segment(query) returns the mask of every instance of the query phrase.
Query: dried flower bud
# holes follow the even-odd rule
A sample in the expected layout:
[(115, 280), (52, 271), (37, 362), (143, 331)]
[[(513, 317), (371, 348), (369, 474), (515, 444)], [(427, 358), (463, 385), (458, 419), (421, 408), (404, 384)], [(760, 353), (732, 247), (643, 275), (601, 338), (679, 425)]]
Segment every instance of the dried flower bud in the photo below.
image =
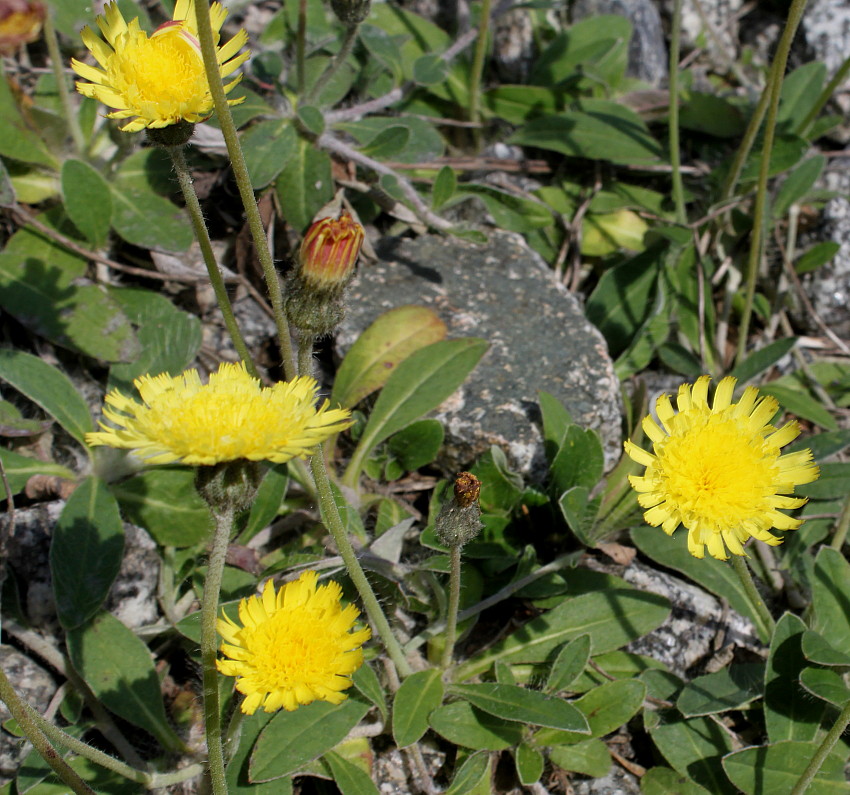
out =
[(347, 26), (358, 25), (366, 19), (370, 11), (371, 0), (331, 0), (331, 7), (335, 14), (341, 22)]
[(363, 228), (355, 221), (347, 211), (343, 211), (338, 218), (324, 218), (313, 223), (308, 230), (302, 242), (300, 250), (300, 265), (301, 273), (305, 281), (319, 289), (332, 289), (340, 286), (344, 287), (351, 278), (364, 238)]
[(12, 53), (20, 47), (35, 40), (40, 36), (43, 22), (46, 12), (44, 4), (38, 0), (0, 0), (0, 54), (6, 55)]
[(307, 232), (301, 245), (299, 266), (289, 280), (286, 302), (286, 311), (290, 321), (295, 327), (316, 336), (328, 335), (341, 322), (344, 312), (342, 297), (345, 286), (351, 279), (364, 237), (364, 230), (345, 210), (337, 217), (327, 217), (314, 222)]
[(476, 537), (482, 528), (478, 498), (480, 490), (480, 481), (468, 471), (457, 474), (452, 498), (446, 501), (441, 508), (435, 523), (435, 530), (440, 541), (450, 547), (463, 546)]

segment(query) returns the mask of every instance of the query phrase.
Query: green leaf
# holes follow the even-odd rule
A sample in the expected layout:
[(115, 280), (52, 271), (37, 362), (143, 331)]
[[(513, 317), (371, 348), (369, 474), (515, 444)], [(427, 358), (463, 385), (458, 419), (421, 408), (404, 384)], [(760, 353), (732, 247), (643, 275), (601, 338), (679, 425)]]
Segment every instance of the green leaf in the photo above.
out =
[(712, 795), (707, 790), (694, 782), (689, 777), (684, 776), (669, 768), (663, 767), (652, 767), (641, 778), (641, 795)]
[(1, 80), (0, 85), (0, 155), (24, 162), (37, 164), (54, 168), (58, 166), (56, 158), (50, 153), (35, 129), (31, 129), (20, 112), (8, 80)]
[(52, 417), (81, 444), (85, 445), (85, 434), (94, 428), (87, 404), (67, 377), (59, 370), (38, 357), (24, 352), (8, 348), (0, 350), (0, 378), (16, 389), (39, 406)]
[(560, 495), (557, 502), (564, 520), (580, 542), (586, 546), (594, 546), (597, 539), (594, 537), (593, 530), (600, 503), (600, 498), (589, 499), (590, 489), (585, 486), (574, 486)]
[(288, 469), (287, 465), (272, 465), (267, 469), (254, 498), (247, 521), (238, 538), (238, 543), (245, 544), (259, 532), (269, 525), (277, 516), (280, 511), (289, 483)]
[(515, 749), (514, 753), (517, 776), (521, 784), (525, 786), (530, 786), (538, 782), (543, 773), (545, 762), (544, 756), (539, 750), (524, 742)]
[[(671, 536), (666, 535), (660, 528), (643, 526), (631, 529), (631, 538), (641, 552), (662, 565), (680, 572), (721, 598), (728, 600), (733, 609), (746, 616), (759, 626), (759, 617), (748, 600), (742, 584), (732, 568), (727, 562), (708, 557), (701, 559), (694, 558), (687, 550), (687, 529), (681, 528)], [(768, 640), (769, 632), (763, 626), (764, 639)]]
[(478, 752), (473, 754), (466, 759), (456, 772), (449, 787), (443, 795), (491, 795), (492, 765), (492, 758), (490, 754)]
[(413, 423), (392, 436), (389, 440), (388, 445), (389, 450), (404, 470), (409, 471), (414, 471), (432, 462), (436, 457), (442, 445), (444, 438), (443, 424), (433, 419), (424, 419)]
[(584, 429), (572, 424), (568, 429), (561, 446), (550, 467), (551, 484), (555, 493), (559, 494), (575, 486), (583, 486), (590, 489), (596, 486), (602, 477), (604, 469), (604, 459), (602, 445), (597, 433), (591, 429)]
[(597, 160), (605, 160), (624, 165), (637, 165), (656, 164), (663, 161), (664, 154), (662, 149), (638, 114), (622, 105), (605, 100), (588, 99), (581, 101), (579, 109), (545, 116), (531, 121), (516, 131), (509, 139), (509, 143), (549, 150), (568, 156)]
[(368, 705), (355, 698), (350, 697), (337, 706), (323, 701), (316, 701), (291, 712), (280, 711), (261, 733), (250, 762), (249, 774), (251, 782), (264, 782), (290, 775), (307, 763), (325, 754), (345, 738), (350, 730), (357, 725), (369, 709)]
[(509, 513), (516, 507), (523, 495), (523, 481), (521, 476), (511, 468), (504, 452), (501, 448), (494, 445), (483, 454), (476, 465), (471, 470), (481, 482), (480, 502), (483, 513), (504, 514)]
[(765, 667), (764, 663), (735, 663), (717, 672), (696, 678), (687, 684), (680, 694), (675, 705), (685, 717), (703, 716), (742, 708), (762, 695)]
[[(443, 155), (445, 147), (444, 139), (429, 121), (409, 116), (370, 116), (355, 122), (349, 122), (337, 125), (341, 129), (347, 131), (364, 147), (364, 151), (379, 151), (384, 158), (395, 149), (391, 156), (394, 161), (409, 163), (430, 162)], [(407, 130), (406, 144), (403, 149), (397, 149), (398, 144), (403, 138), (400, 129)]]
[(839, 463), (824, 463), (820, 465), (820, 476), (816, 481), (798, 486), (796, 490), (799, 494), (815, 499), (837, 499), (846, 496), (850, 491), (850, 463)]
[[(126, 241), (137, 246), (178, 253), (186, 251), (191, 245), (193, 238), (192, 228), (187, 212), (159, 194), (166, 185), (162, 170), (161, 154), (154, 149), (146, 149), (128, 158), (120, 166), (113, 181), (109, 183), (112, 190), (113, 228)], [(177, 190), (178, 186), (175, 180), (171, 185), (171, 190)]]
[(584, 594), (564, 601), (552, 610), (526, 623), (515, 632), (459, 666), (456, 672), (456, 680), (463, 680), (484, 672), (499, 658), (507, 662), (541, 662), (547, 659), (552, 651), (572, 639), (584, 634), (590, 634), (593, 652), (599, 654), (615, 649), (659, 626), (669, 614), (669, 604), (666, 599), (653, 594), (615, 589), (609, 591)]
[(340, 791), (341, 795), (379, 795), (379, 791), (369, 775), (364, 770), (333, 752), (328, 752), (322, 757), (330, 768), (335, 782)]
[(429, 725), (428, 720), (430, 713), (442, 703), (444, 689), (440, 669), (429, 669), (412, 674), (403, 681), (394, 698), (392, 731), (397, 747), (403, 748), (418, 742), (427, 730)]
[(249, 773), (249, 760), (258, 736), (272, 718), (272, 714), (259, 711), (251, 716), (242, 716), (242, 721), (238, 747), (228, 762), (226, 770), (227, 791), (229, 795), (292, 795), (291, 782), (279, 781), (262, 784), (252, 784), (248, 777)]
[(829, 457), (843, 450), (850, 445), (850, 430), (838, 430), (840, 431), (827, 432), (799, 439), (793, 442), (782, 451), (786, 453), (807, 449), (810, 449), (815, 462), (822, 462)]
[(828, 547), (822, 547), (817, 555), (811, 582), (813, 619), (810, 628), (828, 638), (835, 649), (844, 654), (850, 654), (850, 612), (847, 607), (850, 602), (850, 564), (839, 551)]
[(746, 123), (740, 108), (733, 103), (715, 94), (693, 91), (688, 94), (687, 100), (681, 109), (679, 118), (682, 128), (703, 134), (711, 135), (721, 138), (737, 138), (744, 130)]
[[(30, 478), (37, 475), (57, 476), (62, 478), (71, 479), (75, 478), (75, 473), (66, 467), (50, 462), (43, 462), (27, 456), (22, 455), (0, 447), (0, 459), (13, 496), (20, 493), (25, 487)], [(6, 495), (5, 487), (0, 480), (0, 499), (4, 499)]]
[(438, 84), (444, 81), (448, 73), (449, 65), (443, 58), (434, 53), (429, 53), (416, 59), (413, 64), (413, 79), (415, 83), (424, 86), (430, 86)]
[(120, 568), (124, 549), (124, 532), (117, 504), (102, 482), (95, 478), (86, 478), (70, 496), (55, 527), (50, 549), (50, 567), (58, 617), (64, 628), (71, 629), (80, 626), (97, 612), (106, 598)]
[(262, 120), (241, 133), (240, 140), (243, 149), (252, 187), (256, 190), (261, 189), (275, 180), (296, 150), (298, 143), (297, 133), (289, 120), (277, 119)]
[[(129, 323), (111, 299), (97, 286), (85, 282), (86, 261), (31, 227), (23, 227), (10, 238), (0, 258), (0, 304), (30, 330), (58, 344), (106, 361), (125, 361), (138, 354), (138, 343)], [(38, 222), (76, 242), (80, 235), (59, 206), (37, 217)]]
[(352, 408), (364, 398), (384, 385), (395, 368), (414, 352), (444, 338), (446, 334), (446, 326), (433, 310), (421, 306), (405, 305), (388, 311), (381, 315), (360, 335), (344, 358), (338, 370), (331, 395), (331, 404)]
[(827, 68), (823, 62), (815, 61), (810, 61), (795, 69), (784, 77), (781, 89), (780, 102), (776, 123), (794, 132), (798, 124), (806, 117), (817, 101), (826, 81)]
[(112, 202), (109, 185), (99, 172), (86, 162), (69, 158), (62, 166), (61, 178), (65, 209), (69, 217), (78, 229), (94, 247), (99, 248), (105, 243), (111, 225), (112, 209)]
[(459, 684), (450, 686), (450, 693), (466, 700), (478, 709), (500, 718), (507, 720), (572, 732), (585, 733), (589, 731), (585, 717), (576, 707), (562, 699), (514, 685), (493, 683)]
[(115, 364), (110, 368), (108, 389), (119, 388), (127, 394), (133, 393), (132, 380), (142, 375), (157, 375), (163, 373), (177, 376), (194, 360), (200, 348), (202, 339), (201, 325), (198, 318), (179, 309), (163, 295), (148, 290), (131, 288), (110, 289), (109, 295), (121, 308), (123, 312), (138, 328), (137, 337), (141, 346), (141, 353), (132, 362)]
[(767, 734), (771, 743), (789, 740), (808, 742), (817, 737), (825, 705), (812, 699), (799, 685), (800, 673), (809, 665), (801, 649), (802, 638), (807, 628), (799, 618), (787, 612), (778, 622), (771, 642), (765, 677), (764, 698), (764, 712)]
[(590, 635), (585, 634), (577, 637), (562, 647), (551, 667), (545, 687), (545, 692), (556, 693), (566, 690), (578, 677), (586, 667), (590, 657), (591, 649), (591, 642)]
[(806, 668), (801, 672), (800, 683), (808, 692), (840, 709), (844, 708), (850, 701), (850, 689), (845, 683), (843, 676), (838, 672), (832, 669), (820, 668)]
[(549, 208), (541, 202), (504, 191), (489, 185), (463, 182), (457, 186), (456, 193), (457, 197), (474, 196), (481, 200), (499, 227), (519, 233), (554, 225), (554, 218)]
[(800, 275), (814, 271), (831, 261), (840, 249), (840, 244), (833, 241), (824, 241), (814, 245), (801, 255), (797, 260), (794, 267), (797, 274)]
[(310, 105), (303, 105), (298, 108), (297, 115), (300, 122), (312, 135), (319, 136), (324, 132), (325, 126), (324, 114), (317, 108)]
[(367, 663), (363, 663), (352, 676), (352, 681), (359, 692), (373, 704), (377, 707), (381, 715), (382, 720), (387, 721), (388, 711), (385, 694), (382, 686), (372, 667)]
[(161, 546), (189, 547), (200, 543), (208, 538), (212, 524), (209, 508), (197, 493), (194, 484), (194, 475), (192, 469), (159, 467), (150, 469), (132, 477), (112, 485), (111, 489), (128, 521), (144, 527)]
[[(810, 146), (806, 140), (797, 136), (789, 135), (777, 135), (770, 153), (769, 176), (773, 177), (791, 168), (801, 161), (804, 156), (809, 152)], [(741, 182), (751, 182), (757, 179), (760, 171), (763, 152), (759, 150), (751, 154), (742, 172)]]
[(334, 186), (329, 155), (315, 148), (312, 143), (300, 137), (294, 150), (276, 181), (276, 193), (284, 217), (298, 233), (305, 231), (319, 210), (332, 199)]
[(398, 365), (387, 381), (376, 402), (342, 481), (349, 484), (358, 477), (365, 457), (382, 441), (438, 406), (458, 388), (485, 353), (489, 344), (484, 340), (468, 338), (456, 340), (437, 342), (415, 352)]
[(10, 177), (9, 172), (2, 160), (0, 160), (0, 207), (6, 208), (14, 205), (16, 201), (15, 189)]
[(382, 130), (361, 150), (363, 154), (374, 159), (387, 159), (395, 157), (407, 148), (411, 133), (408, 127), (400, 125), (395, 125)]
[(838, 650), (821, 635), (814, 631), (808, 630), (803, 633), (801, 645), (803, 654), (807, 661), (826, 666), (850, 666), (850, 655)]
[[(591, 737), (596, 738), (608, 734), (629, 721), (640, 709), (646, 696), (646, 686), (642, 681), (635, 679), (620, 679), (609, 681), (591, 690), (571, 704), (586, 717)], [(588, 739), (585, 733), (544, 729), (535, 733), (534, 739), (537, 746), (581, 743)]]
[(727, 778), (720, 763), (722, 757), (732, 750), (731, 739), (726, 729), (710, 718), (700, 718), (684, 719), (671, 709), (662, 712), (645, 713), (645, 722), (654, 743), (670, 765), (680, 774), (694, 780), (714, 795), (735, 795), (736, 791)]
[[(790, 793), (818, 749), (818, 743), (792, 742), (779, 742), (766, 746), (746, 748), (730, 754), (723, 759), (723, 766), (733, 783), (746, 795), (773, 795), (777, 793)], [(847, 791), (847, 784), (844, 775), (844, 758), (842, 752), (833, 750), (827, 757), (822, 766), (806, 790), (807, 795), (844, 795)]]
[(658, 275), (667, 246), (663, 244), (656, 244), (640, 254), (625, 261), (602, 274), (596, 287), (586, 302), (586, 316), (604, 335), (612, 355), (617, 356), (633, 342), (636, 333), (646, 319), (648, 308), (652, 306), (657, 287)]
[(437, 174), (432, 189), (432, 206), (435, 211), (444, 205), (453, 197), (457, 186), (457, 178), (454, 169), (450, 166), (444, 165)]
[(747, 356), (730, 374), (739, 380), (740, 384), (745, 384), (768, 369), (790, 352), (797, 343), (797, 337), (787, 337), (772, 342)]
[(520, 125), (524, 122), (534, 118), (553, 114), (564, 109), (564, 95), (562, 91), (532, 85), (499, 85), (485, 92), (483, 96), (483, 105), (494, 115), (514, 125)]
[(611, 766), (611, 757), (605, 744), (597, 739), (590, 739), (576, 744), (565, 746), (557, 746), (549, 750), (549, 758), (552, 763), (561, 769), (582, 774), (594, 778), (602, 778), (607, 775)]
[(73, 665), (102, 703), (111, 711), (128, 722), (149, 732), (168, 750), (175, 753), (185, 753), (184, 743), (174, 734), (165, 712), (159, 681), (149, 649), (133, 632), (108, 613), (101, 613), (92, 621), (67, 633), (68, 650)]
[(500, 751), (518, 744), (522, 739), (522, 726), (516, 723), (502, 720), (477, 709), (465, 701), (457, 701), (432, 711), (429, 720), (431, 728), (450, 742), (463, 747), (486, 751)]
[(801, 202), (813, 187), (819, 178), (826, 164), (826, 158), (822, 155), (814, 155), (804, 161), (786, 177), (779, 188), (771, 208), (772, 218), (778, 219), (784, 216), (793, 204)]

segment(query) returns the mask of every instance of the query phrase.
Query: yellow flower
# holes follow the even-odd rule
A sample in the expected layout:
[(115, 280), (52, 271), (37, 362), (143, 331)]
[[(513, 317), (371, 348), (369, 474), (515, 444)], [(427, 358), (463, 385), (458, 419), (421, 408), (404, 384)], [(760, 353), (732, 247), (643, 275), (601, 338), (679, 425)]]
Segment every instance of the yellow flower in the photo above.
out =
[(645, 514), (647, 524), (661, 527), (669, 535), (681, 524), (688, 528), (688, 549), (696, 558), (703, 558), (706, 545), (712, 557), (727, 560), (726, 548), (736, 555), (746, 555), (742, 546), (750, 536), (774, 546), (783, 541), (767, 531), (772, 527), (782, 530), (796, 529), (802, 522), (779, 511), (801, 507), (807, 500), (789, 496), (797, 485), (813, 482), (820, 474), (809, 450), (780, 455), (780, 449), (799, 435), (799, 424), (794, 420), (777, 429), (768, 424), (778, 409), (778, 402), (771, 396), (758, 397), (758, 388), (748, 387), (736, 404), (732, 400), (736, 379), (730, 376), (721, 379), (710, 407), (707, 398), (710, 376), (701, 376), (692, 387), (684, 383), (679, 389), (676, 413), (667, 395), (662, 395), (655, 404), (661, 427), (648, 415), (641, 425), (654, 446), (651, 454), (629, 441), (625, 443), (626, 454), (647, 469), (643, 476), (629, 476)]
[(238, 606), (241, 626), (226, 616), (217, 622), (217, 630), (224, 640), (220, 649), (230, 659), (217, 661), (218, 670), (224, 675), (237, 677), (236, 689), (246, 696), (241, 706), (242, 712), (251, 715), (262, 705), (265, 712), (274, 712), (282, 707), (290, 711), (319, 699), (338, 705), (347, 697), (342, 691), (353, 685), (350, 677), (363, 663), (362, 645), (372, 636), (368, 628), (351, 631), (360, 612), (352, 605), (340, 607), (341, 587), (334, 581), (317, 588), (318, 572), (306, 571), (296, 581), (285, 584), (277, 593), (271, 580), (267, 581), (261, 597), (253, 596), (242, 600)]
[(345, 409), (329, 409), (327, 400), (317, 409), (317, 384), (313, 378), (304, 376), (266, 388), (247, 373), (244, 363), (230, 364), (225, 363), (203, 385), (196, 369), (188, 370), (176, 378), (167, 374), (142, 376), (134, 381), (143, 405), (113, 389), (105, 398), (104, 416), (118, 427), (112, 428), (101, 423), (102, 431), (86, 434), (87, 443), (135, 450), (138, 456), (153, 464), (181, 463), (193, 465), (210, 465), (242, 459), (282, 463), (292, 458), (310, 455), (319, 444), (350, 425), (350, 412)]
[[(162, 24), (150, 37), (140, 29), (137, 17), (127, 24), (115, 2), (107, 5), (102, 16), (96, 18), (106, 43), (87, 27), (82, 30), (82, 40), (102, 69), (72, 59), (72, 69), (88, 82), (77, 81), (77, 91), (115, 109), (107, 117), (121, 119), (135, 117), (120, 129), (130, 133), (146, 128), (160, 128), (180, 122), (196, 123), (210, 117), (213, 104), (201, 54), (195, 15), (195, 0), (177, 0), (172, 21)], [(248, 52), (237, 54), (247, 41), (247, 33), (243, 28), (225, 45), (217, 48), (217, 58), (222, 79), (234, 72), (249, 56)], [(216, 45), (227, 13), (216, 1), (209, 10)], [(232, 90), (241, 78), (237, 78), (225, 86), (226, 93)], [(235, 105), (245, 98), (228, 100)]]

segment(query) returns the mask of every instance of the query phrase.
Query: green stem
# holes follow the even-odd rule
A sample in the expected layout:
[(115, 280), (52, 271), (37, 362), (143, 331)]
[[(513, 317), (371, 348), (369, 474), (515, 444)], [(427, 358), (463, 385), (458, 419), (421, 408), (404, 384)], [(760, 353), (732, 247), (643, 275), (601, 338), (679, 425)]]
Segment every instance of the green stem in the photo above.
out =
[(208, 763), (213, 795), (227, 795), (227, 786), (225, 782), (225, 765), (222, 741), (221, 716), (216, 662), (217, 654), (217, 639), (216, 626), (219, 598), (227, 548), (233, 528), (234, 509), (226, 509), (221, 511), (213, 510), (215, 525), (213, 542), (209, 558), (207, 575), (205, 580), (201, 613), (201, 653), (203, 674), (204, 713), (208, 754)]
[(45, 719), (29, 706), (25, 705), (30, 717), (52, 742), (61, 745), (99, 765), (129, 780), (144, 785), (146, 789), (158, 789), (192, 779), (203, 772), (203, 765), (195, 764), (171, 773), (151, 773), (137, 769), (107, 754), (68, 734)]
[(260, 378), (239, 328), (213, 251), (208, 231), (186, 159), (184, 146), (167, 147), (171, 157), (193, 226), (212, 286), (228, 332), (240, 357), (253, 377)]
[(732, 566), (739, 578), (744, 588), (747, 598), (755, 613), (757, 629), (763, 641), (768, 642), (772, 636), (775, 628), (775, 623), (756, 587), (748, 566), (744, 557), (732, 554), (731, 559)]
[(848, 495), (843, 506), (842, 511), (836, 524), (836, 528), (830, 546), (836, 550), (841, 551), (847, 536), (848, 530), (850, 527), (850, 495)]
[(668, 128), (672, 183), (677, 223), (684, 225), (687, 221), (681, 167), (679, 124), (679, 63), (681, 30), (682, 0), (675, 0), (673, 14), (669, 60), (669, 105)]
[(59, 97), (63, 115), (77, 154), (82, 156), (86, 150), (86, 143), (76, 114), (74, 110), (66, 77), (63, 67), (64, 62), (60, 51), (58, 39), (52, 16), (52, 12), (49, 8), (43, 23), (44, 36), (48, 51)]
[(349, 57), (355, 45), (360, 25), (359, 23), (354, 23), (346, 28), (345, 36), (339, 52), (334, 57), (312, 87), (304, 100), (305, 104), (309, 104), (319, 96), (322, 90), (334, 76)]
[(298, 360), (298, 374), (302, 376), (313, 376), (313, 356), (315, 340), (314, 336), (308, 332), (299, 331)]
[[(469, 86), (469, 120), (474, 123), (478, 123), (480, 119), (480, 86), (482, 78), (490, 24), (491, 8), (491, 0), (482, 0), (479, 27), (470, 75)], [(480, 132), (476, 129), (474, 133), (476, 144)]]
[(461, 581), (462, 545), (455, 545), (450, 548), (450, 580), (449, 601), (446, 619), (445, 644), (443, 651), (441, 665), (444, 670), (451, 666), (457, 633), (457, 618), (459, 603)]
[(753, 211), (753, 227), (746, 274), (746, 286), (744, 306), (740, 323), (736, 357), (736, 362), (740, 365), (746, 353), (748, 335), (762, 250), (762, 239), (767, 201), (767, 188), (770, 166), (770, 156), (772, 151), (782, 84), (792, 41), (806, 6), (806, 0), (793, 0), (787, 21), (775, 55), (766, 92), (770, 93), (763, 142), (763, 146), (755, 200)]
[(804, 138), (817, 117), (838, 88), (843, 84), (850, 70), (850, 56), (841, 65), (833, 77), (824, 88), (808, 114), (797, 127), (796, 133)]
[(219, 71), (215, 43), (210, 20), (208, 3), (195, 2), (198, 33), (208, 81), (216, 112), (225, 141), (257, 256), (261, 265), (269, 294), (277, 330), (282, 363), (286, 380), (292, 380), (295, 376), (295, 366), (288, 323), (284, 311), (280, 282), (271, 255), (238, 136)]
[(0, 667), (0, 698), (6, 705), (10, 713), (33, 746), (65, 785), (69, 787), (76, 793), (84, 795), (95, 795), (94, 790), (67, 764), (35, 722), (24, 701), (19, 697), (6, 676), (4, 671)]
[(334, 540), (352, 581), (357, 589), (370, 622), (376, 629), (388, 654), (402, 678), (408, 677), (412, 671), (366, 576), (360, 564), (344, 527), (331, 487), (322, 453), (318, 451), (311, 458), (311, 468), (316, 485), (322, 517)]
[(803, 774), (793, 787), (790, 795), (802, 795), (814, 779), (829, 754), (850, 723), (850, 701), (845, 705), (834, 724), (821, 743)]

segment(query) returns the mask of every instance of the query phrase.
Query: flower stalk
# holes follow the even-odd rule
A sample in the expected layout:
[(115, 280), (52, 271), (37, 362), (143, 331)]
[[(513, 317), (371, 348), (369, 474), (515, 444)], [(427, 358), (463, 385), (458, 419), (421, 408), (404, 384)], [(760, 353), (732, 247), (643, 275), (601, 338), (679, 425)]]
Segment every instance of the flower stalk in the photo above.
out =
[(53, 19), (53, 13), (50, 9), (44, 17), (43, 26), (45, 40), (50, 58), (63, 115), (77, 155), (83, 155), (86, 151), (86, 145), (78, 119), (73, 107), (63, 66), (63, 62)]
[(756, 587), (748, 565), (742, 556), (733, 555), (731, 561), (732, 566), (741, 582), (747, 598), (755, 613), (757, 632), (764, 643), (769, 642), (775, 629), (775, 622)]
[(250, 353), (239, 329), (227, 291), (213, 251), (209, 234), (187, 162), (183, 145), (166, 147), (171, 158), (201, 252), (225, 325), (238, 354), (249, 372), (255, 379), (259, 376)]
[(0, 698), (6, 705), (12, 717), (16, 720), (29, 741), (60, 779), (78, 795), (95, 795), (95, 793), (65, 761), (50, 742), (33, 717), (32, 712), (18, 695), (7, 678), (4, 671), (0, 667)]
[(217, 638), (216, 625), (219, 597), (227, 549), (233, 526), (234, 512), (232, 508), (224, 509), (212, 510), (214, 521), (214, 533), (205, 582), (201, 612), (201, 647), (204, 719), (208, 752), (208, 769), (213, 795), (228, 795), (225, 779), (225, 761), (222, 741), (221, 710), (219, 698), (217, 661)]
[(669, 59), (669, 105), (668, 128), (672, 184), (677, 223), (684, 225), (687, 221), (684, 198), (683, 182), (681, 172), (681, 160), (679, 130), (679, 62), (681, 34), (682, 0), (674, 0)]

